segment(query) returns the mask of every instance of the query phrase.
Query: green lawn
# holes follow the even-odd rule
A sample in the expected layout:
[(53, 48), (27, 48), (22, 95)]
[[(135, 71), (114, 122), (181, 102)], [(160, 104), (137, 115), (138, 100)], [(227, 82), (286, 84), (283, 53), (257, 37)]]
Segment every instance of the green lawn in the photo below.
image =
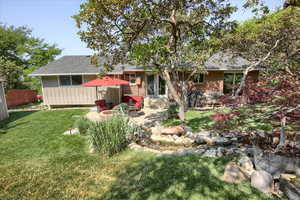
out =
[[(238, 112), (240, 112), (240, 117), (239, 119), (241, 123), (238, 125), (234, 123), (229, 127), (236, 130), (262, 130), (269, 131), (280, 127), (280, 121), (275, 121), (270, 118), (263, 118), (263, 113), (272, 111), (272, 107), (261, 106), (257, 106), (252, 106), (240, 107)], [(221, 110), (216, 110), (200, 111), (190, 110), (186, 112), (186, 117), (187, 125), (191, 127), (193, 131), (206, 130), (210, 130), (214, 129), (213, 124), (214, 124), (214, 120), (210, 118), (210, 114), (211, 115), (217, 112), (223, 112), (225, 113), (231, 111), (228, 109), (219, 109)], [(163, 123), (166, 126), (178, 125), (182, 123), (177, 119), (172, 119), (171, 120), (167, 120)], [(286, 126), (286, 130), (299, 131), (299, 127), (294, 127), (289, 125)], [(259, 110), (261, 112), (253, 113), (254, 108)]]
[(139, 153), (128, 150), (111, 158), (106, 158), (99, 155), (92, 155), (88, 153), (87, 137), (77, 135), (65, 136), (61, 134), (72, 125), (77, 118), (73, 115), (83, 115), (86, 110), (58, 110), (54, 111), (22, 112), (12, 113), (10, 119), (0, 123), (0, 127), (4, 128), (6, 132), (0, 134), (0, 200), (43, 199), (103, 199), (107, 200), (114, 199), (150, 200), (167, 199), (195, 199), (199, 200), (214, 199), (226, 200), (237, 199), (258, 199), (270, 199), (264, 195), (251, 188), (248, 181), (238, 184), (231, 184), (223, 182), (219, 178), (222, 174), (226, 163), (231, 160), (230, 158), (210, 159), (194, 155), (189, 155), (181, 157), (158, 157), (149, 153)]
[[(214, 121), (209, 117), (209, 116), (215, 113), (216, 111), (211, 110), (209, 111), (200, 111), (190, 110), (186, 112), (186, 117), (187, 125), (193, 129), (194, 131), (203, 130), (207, 130), (212, 129)], [(181, 123), (179, 119), (176, 119), (172, 120), (168, 120), (164, 122), (164, 125), (167, 126), (179, 125)]]

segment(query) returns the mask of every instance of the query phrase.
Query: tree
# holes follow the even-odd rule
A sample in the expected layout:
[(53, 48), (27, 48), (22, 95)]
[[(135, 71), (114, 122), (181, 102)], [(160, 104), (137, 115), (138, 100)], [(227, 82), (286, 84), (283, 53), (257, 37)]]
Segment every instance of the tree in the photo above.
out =
[[(26, 76), (30, 73), (36, 69), (47, 64), (50, 61), (54, 60), (55, 56), (59, 55), (62, 51), (54, 45), (50, 45), (45, 43), (43, 39), (36, 38), (32, 36), (32, 31), (25, 27), (21, 27), (7, 26), (0, 23), (0, 54), (2, 57), (2, 62), (6, 62), (10, 63), (10, 66), (15, 65), (19, 76), (18, 78), (12, 78), (15, 80), (11, 80), (9, 75), (7, 81), (9, 83), (15, 82), (13, 85), (7, 84), (7, 88), (30, 88), (37, 89), (40, 87), (37, 78), (33, 78)], [(6, 71), (3, 67), (0, 71)]]
[(224, 48), (229, 48), (237, 52), (252, 62), (252, 64), (245, 70), (243, 79), (235, 95), (237, 97), (245, 85), (246, 78), (249, 71), (254, 70), (257, 66), (262, 66), (266, 67), (265, 74), (269, 76), (269, 75), (277, 72), (278, 70), (283, 69), (289, 73), (299, 69), (300, 63), (300, 8), (291, 6), (290, 7), (262, 17), (249, 20), (238, 26), (235, 32), (224, 37), (225, 43), (223, 40)]
[[(239, 26), (234, 33), (226, 36), (225, 39), (226, 48), (230, 48), (238, 52), (253, 62), (244, 73), (242, 81), (235, 95), (234, 103), (247, 105), (254, 104), (274, 105), (278, 108), (270, 113), (263, 113), (268, 118), (275, 117), (281, 121), (281, 132), (280, 143), (276, 149), (278, 152), (285, 144), (285, 140), (286, 136), (285, 131), (286, 124), (295, 121), (300, 120), (300, 34), (300, 8), (291, 5), (286, 8), (271, 14), (266, 15), (262, 17), (249, 20)], [(261, 73), (260, 81), (256, 83), (249, 82), (246, 78), (249, 71), (253, 70), (256, 66), (264, 66), (265, 70)]]
[(179, 118), (184, 121), (185, 104), (186, 106), (187, 83), (195, 73), (201, 72), (204, 61), (212, 53), (218, 49), (212, 38), (222, 37), (226, 32), (230, 32), (235, 26), (235, 22), (229, 21), (230, 15), (234, 12), (236, 8), (232, 6), (225, 0), (197, 0), (193, 1), (185, 0), (126, 0), (122, 1), (112, 0), (89, 0), (88, 2), (81, 5), (80, 13), (74, 16), (80, 29), (79, 33), (81, 40), (87, 43), (88, 47), (99, 52), (99, 56), (111, 56), (105, 66), (109, 67), (119, 63), (133, 62), (146, 68), (150, 67), (158, 73), (166, 82), (169, 90), (173, 98), (179, 106)]
[(22, 67), (21, 67), (14, 62), (7, 60), (2, 57), (0, 57), (0, 77), (7, 81), (6, 82), (6, 87), (9, 88), (13, 88), (17, 87), (20, 81), (19, 79), (20, 79), (19, 75), (22, 71)]

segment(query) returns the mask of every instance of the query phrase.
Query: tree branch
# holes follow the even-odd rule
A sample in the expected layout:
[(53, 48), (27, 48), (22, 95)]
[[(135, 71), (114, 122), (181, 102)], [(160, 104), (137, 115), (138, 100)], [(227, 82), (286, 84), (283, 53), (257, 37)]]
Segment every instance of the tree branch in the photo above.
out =
[(275, 43), (275, 44), (267, 54), (265, 57), (259, 60), (253, 64), (246, 68), (246, 69), (243, 74), (243, 77), (239, 86), (239, 87), (235, 93), (235, 98), (237, 98), (239, 94), (242, 90), (244, 88), (245, 84), (248, 74), (249, 71), (253, 71), (252, 70), (263, 62), (267, 60), (270, 56), (273, 51), (278, 45), (280, 41), (281, 40), (277, 40)]

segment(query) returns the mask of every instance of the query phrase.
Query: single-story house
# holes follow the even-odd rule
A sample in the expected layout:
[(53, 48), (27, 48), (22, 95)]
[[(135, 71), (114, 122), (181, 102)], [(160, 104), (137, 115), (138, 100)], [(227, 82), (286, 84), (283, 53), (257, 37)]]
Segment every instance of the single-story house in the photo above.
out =
[[(44, 101), (45, 105), (51, 106), (72, 105), (93, 105), (96, 99), (96, 92), (95, 88), (87, 87), (82, 86), (82, 83), (95, 79), (101, 70), (101, 67), (97, 67), (91, 63), (91, 56), (64, 56), (59, 59), (49, 63), (45, 66), (38, 69), (31, 74), (31, 76), (41, 77), (41, 81)], [(192, 86), (191, 89), (200, 91), (207, 94), (212, 93), (227, 93), (232, 90), (231, 85), (235, 83), (242, 78), (243, 71), (250, 63), (244, 58), (228, 53), (217, 53), (210, 57), (205, 64), (207, 73), (203, 74), (195, 74), (191, 82)], [(100, 88), (98, 92), (103, 96), (100, 97), (108, 102), (118, 102), (120, 91), (121, 88), (121, 94), (125, 96), (140, 96), (144, 97), (149, 96), (164, 96), (168, 95), (166, 84), (158, 75), (150, 72), (144, 68), (127, 64), (117, 66), (111, 71), (105, 74), (107, 75), (125, 80), (128, 80), (131, 84), (116, 88), (111, 87), (105, 91)], [(259, 69), (250, 72), (249, 76), (257, 80), (259, 73)]]
[(0, 121), (5, 119), (9, 117), (6, 101), (5, 96), (4, 87), (3, 82), (4, 84), (4, 80), (0, 78)]

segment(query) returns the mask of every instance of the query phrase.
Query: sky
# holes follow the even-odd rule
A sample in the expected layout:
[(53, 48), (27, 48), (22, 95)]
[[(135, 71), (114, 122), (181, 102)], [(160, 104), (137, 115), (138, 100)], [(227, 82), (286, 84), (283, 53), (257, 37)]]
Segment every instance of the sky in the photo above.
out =
[[(93, 51), (87, 48), (85, 43), (81, 41), (77, 34), (78, 30), (75, 23), (75, 20), (71, 17), (79, 12), (80, 5), (86, 1), (84, 0), (0, 0), (0, 22), (1, 22), (7, 25), (20, 26), (26, 26), (32, 29), (33, 36), (45, 39), (46, 42), (50, 44), (56, 44), (58, 48), (63, 49), (62, 54), (58, 57), (65, 55), (89, 55), (93, 53)], [(237, 13), (233, 14), (232, 18), (239, 21), (243, 21), (252, 17), (252, 13), (248, 10), (242, 9), (243, 0), (231, 0), (232, 3), (240, 8)], [(274, 9), (283, 5), (284, 0), (265, 0), (267, 5), (272, 9)]]

